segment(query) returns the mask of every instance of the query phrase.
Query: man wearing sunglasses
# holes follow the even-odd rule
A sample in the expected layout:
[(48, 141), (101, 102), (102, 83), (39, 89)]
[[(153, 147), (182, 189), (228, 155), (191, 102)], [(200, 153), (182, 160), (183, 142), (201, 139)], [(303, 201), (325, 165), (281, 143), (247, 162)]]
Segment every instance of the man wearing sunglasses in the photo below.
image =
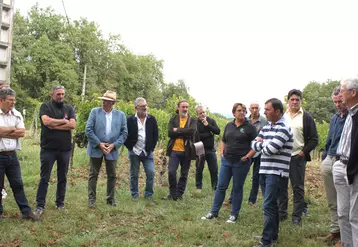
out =
[(68, 104), (64, 104), (65, 96), (65, 88), (62, 86), (53, 86), (50, 92), (51, 101), (42, 104), (40, 108), (41, 132), (41, 144), (40, 159), (41, 163), (40, 180), (38, 187), (36, 198), (37, 206), (36, 213), (39, 215), (43, 213), (45, 208), (48, 185), (54, 163), (57, 162), (57, 176), (56, 207), (58, 209), (64, 209), (64, 202), (66, 190), (67, 175), (72, 146), (72, 137), (71, 130), (75, 129), (76, 125), (76, 122), (74, 110), (72, 106)]

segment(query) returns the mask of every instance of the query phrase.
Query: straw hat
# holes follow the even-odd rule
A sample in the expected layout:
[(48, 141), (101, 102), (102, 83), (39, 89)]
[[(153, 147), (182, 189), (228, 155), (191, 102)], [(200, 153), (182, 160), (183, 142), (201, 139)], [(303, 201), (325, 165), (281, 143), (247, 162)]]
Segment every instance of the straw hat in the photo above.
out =
[(102, 97), (97, 97), (102, 100), (113, 101), (117, 101), (116, 98), (116, 92), (108, 90), (107, 90)]

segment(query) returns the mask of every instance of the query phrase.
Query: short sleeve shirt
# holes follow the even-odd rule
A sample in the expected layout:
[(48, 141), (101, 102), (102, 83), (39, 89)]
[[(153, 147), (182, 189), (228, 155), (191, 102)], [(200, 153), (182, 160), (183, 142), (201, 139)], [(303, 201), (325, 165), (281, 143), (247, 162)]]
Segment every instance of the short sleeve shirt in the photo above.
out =
[[(21, 113), (14, 109), (8, 112), (9, 113), (4, 113), (0, 108), (0, 126), (3, 127), (10, 127), (21, 128), (21, 129), (25, 128), (23, 118), (21, 114)], [(0, 138), (0, 151), (13, 151), (17, 149), (21, 149), (19, 138), (16, 139), (12, 138)]]
[(75, 119), (74, 111), (72, 106), (68, 104), (64, 104), (60, 107), (52, 101), (41, 104), (40, 110), (41, 132), (41, 148), (46, 149), (52, 149), (57, 150), (68, 151), (72, 149), (72, 137), (71, 130), (57, 130), (51, 129), (44, 125), (41, 118), (44, 114), (51, 118), (58, 119), (65, 119), (69, 120), (71, 119)]

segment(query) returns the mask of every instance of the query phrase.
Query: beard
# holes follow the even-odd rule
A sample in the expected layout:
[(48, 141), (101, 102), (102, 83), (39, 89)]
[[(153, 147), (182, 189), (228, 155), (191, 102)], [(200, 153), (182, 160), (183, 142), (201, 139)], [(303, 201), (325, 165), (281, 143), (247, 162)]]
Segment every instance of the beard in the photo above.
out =
[(181, 114), (179, 114), (183, 117), (186, 117), (188, 114), (188, 112), (181, 112)]
[(64, 102), (63, 101), (59, 102), (57, 101), (53, 101), (53, 102), (58, 108), (62, 108), (64, 104)]

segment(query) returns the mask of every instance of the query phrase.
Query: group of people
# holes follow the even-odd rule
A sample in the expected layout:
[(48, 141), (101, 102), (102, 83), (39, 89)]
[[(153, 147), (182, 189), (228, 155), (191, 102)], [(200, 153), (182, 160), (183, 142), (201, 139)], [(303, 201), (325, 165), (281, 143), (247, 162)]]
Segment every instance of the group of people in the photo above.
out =
[(331, 214), (330, 233), (321, 239), (327, 241), (338, 241), (334, 247), (358, 247), (358, 157), (354, 150), (358, 150), (358, 136), (357, 132), (358, 122), (358, 114), (356, 114), (358, 110), (358, 77), (341, 81), (340, 87), (335, 88), (332, 94), (332, 100), (338, 112), (331, 118), (329, 131), (321, 168), (329, 209)]
[[(304, 197), (304, 187), (306, 163), (311, 160), (310, 153), (318, 145), (318, 136), (313, 116), (302, 109), (302, 91), (295, 89), (289, 91), (287, 98), (288, 104), (286, 112), (282, 102), (274, 97), (265, 102), (264, 111), (266, 118), (259, 114), (260, 107), (257, 102), (250, 103), (249, 110), (251, 115), (246, 119), (247, 109), (243, 103), (235, 103), (232, 109), (234, 119), (225, 126), (219, 149), (221, 161), (219, 174), (214, 135), (220, 135), (220, 130), (214, 119), (207, 116), (205, 107), (199, 106), (195, 107), (197, 117), (189, 116), (189, 102), (183, 99), (178, 102), (175, 115), (169, 120), (168, 127), (169, 142), (167, 146), (169, 191), (164, 200), (182, 200), (186, 188), (191, 161), (196, 160), (196, 187), (199, 192), (202, 188), (203, 170), (206, 161), (209, 168), (214, 199), (211, 211), (200, 219), (209, 220), (216, 218), (225, 199), (225, 195), (232, 177), (233, 183), (230, 198), (232, 209), (227, 223), (235, 223), (238, 219), (243, 199), (243, 186), (253, 163), (252, 186), (248, 204), (254, 207), (260, 186), (263, 194), (264, 223), (262, 235), (256, 247), (270, 247), (278, 240), (279, 222), (288, 219), (288, 180), (290, 180), (293, 192), (293, 202), (292, 225), (301, 226), (306, 203)], [(25, 196), (16, 150), (21, 148), (19, 140), (25, 133), (24, 123), (21, 115), (14, 107), (16, 94), (10, 87), (3, 87), (0, 91), (0, 184), (2, 190), (6, 175), (23, 218), (37, 221), (45, 209), (48, 184), (54, 163), (57, 162), (57, 177), (56, 208), (60, 210), (65, 208), (66, 181), (72, 145), (71, 130), (76, 129), (76, 119), (73, 107), (64, 103), (65, 91), (64, 86), (54, 86), (50, 92), (51, 101), (42, 104), (40, 108), (41, 130), (41, 147), (40, 156), (41, 166), (40, 179), (36, 196), (36, 210), (33, 212)], [(90, 169), (88, 181), (88, 207), (96, 207), (96, 190), (98, 177), (103, 160), (106, 166), (107, 178), (107, 205), (118, 206), (115, 199), (116, 167), (120, 146), (127, 146), (130, 165), (130, 192), (133, 200), (139, 199), (138, 179), (139, 167), (142, 162), (146, 176), (144, 198), (154, 202), (154, 160), (153, 153), (158, 141), (158, 127), (156, 119), (147, 112), (148, 106), (145, 98), (137, 98), (134, 102), (135, 114), (127, 117), (122, 111), (115, 109), (116, 95), (115, 91), (106, 91), (101, 98), (102, 106), (91, 110), (86, 126), (88, 141), (87, 153), (90, 158)], [(331, 232), (324, 240), (340, 240), (335, 246), (358, 246), (358, 217), (357, 213), (358, 201), (358, 173), (357, 154), (352, 151), (358, 146), (358, 113), (358, 78), (342, 80), (340, 87), (335, 88), (331, 98), (339, 112), (332, 117), (326, 148), (326, 155), (322, 163), (322, 170), (328, 203), (331, 213)], [(204, 156), (198, 157), (196, 147), (197, 142), (202, 142), (205, 152)], [(0, 217), (3, 210), (0, 196)], [(177, 171), (180, 165), (180, 174), (177, 180)]]

